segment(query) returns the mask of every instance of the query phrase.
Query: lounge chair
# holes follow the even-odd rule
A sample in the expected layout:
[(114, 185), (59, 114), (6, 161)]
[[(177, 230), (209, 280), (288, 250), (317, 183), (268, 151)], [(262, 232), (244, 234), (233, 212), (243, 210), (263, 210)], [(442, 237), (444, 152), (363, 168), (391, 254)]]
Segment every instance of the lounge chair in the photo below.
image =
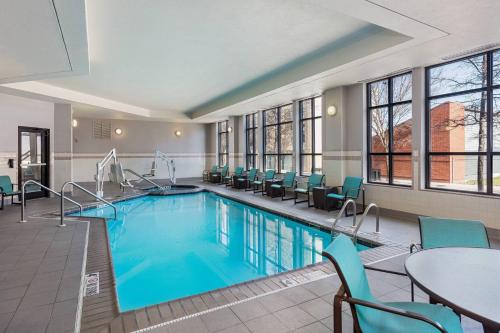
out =
[(438, 332), (445, 333), (463, 333), (460, 318), (450, 309), (441, 305), (412, 302), (382, 302), (376, 299), (371, 292), (366, 275), (365, 268), (378, 271), (400, 275), (407, 275), (403, 273), (387, 271), (371, 267), (364, 267), (353, 243), (347, 236), (341, 234), (321, 253), (332, 262), (340, 278), (342, 285), (334, 298), (334, 332), (342, 332), (342, 303), (347, 301), (351, 310), (355, 332), (372, 333), (400, 332), (411, 333), (434, 333)]
[(210, 175), (217, 172), (218, 168), (217, 165), (213, 165), (211, 169), (209, 170), (204, 170), (203, 173), (203, 181), (204, 181), (208, 182), (210, 179)]
[(272, 184), (270, 188), (281, 189), (281, 196), (282, 200), (291, 200), (295, 198), (293, 197), (286, 198), (286, 190), (291, 190), (295, 189), (296, 185), (296, 172), (287, 172), (284, 176), (283, 180), (281, 184)]
[(232, 185), (236, 182), (234, 181), (239, 178), (243, 175), (244, 169), (243, 167), (237, 167), (232, 175), (227, 175), (224, 179), (224, 183), (226, 184), (226, 188), (228, 186), (234, 186)]
[(258, 170), (259, 169), (253, 168), (248, 171), (246, 176), (241, 176), (241, 177), (237, 179), (236, 186), (238, 188), (243, 188), (246, 190), (255, 180)]
[(222, 171), (211, 174), (211, 182), (220, 184), (224, 184), (225, 178), (226, 177), (229, 175), (229, 166), (227, 165), (223, 166), (221, 170)]
[[(362, 191), (362, 197), (363, 203), (362, 210), (364, 210), (365, 204), (365, 198), (363, 184), (363, 177), (345, 177), (344, 182), (342, 186), (336, 186), (340, 191), (337, 193), (329, 193), (327, 196), (327, 200), (336, 200), (342, 204), (349, 199), (357, 200)], [(346, 208), (345, 215), (349, 216)], [(353, 212), (354, 214), (358, 214), (360, 212)]]
[(0, 210), (3, 210), (4, 206), (4, 198), (7, 197), (11, 197), (11, 203), (14, 204), (14, 196), (22, 194), (21, 193), (21, 191), (15, 191), (13, 190), (14, 186), (12, 185), (16, 185), (18, 184), (13, 184), (9, 176), (3, 175), (5, 176), (0, 176), (0, 189), (1, 203)]
[[(314, 205), (311, 205), (310, 200), (310, 195), (313, 190), (314, 187), (319, 187), (324, 185), (324, 183), (325, 175), (323, 175), (314, 173), (309, 176), (307, 184), (305, 188), (299, 187), (297, 187), (294, 191), (295, 198), (294, 199), (294, 204), (306, 202), (308, 203), (308, 207), (312, 207)], [(306, 194), (307, 196), (307, 200), (305, 200), (297, 201), (299, 193), (300, 194)]]
[[(484, 225), (481, 221), (452, 219), (429, 217), (425, 217), (419, 216), (420, 239), (421, 238), (420, 244), (413, 244), (409, 247), (412, 254), (414, 251), (445, 247), (460, 247), (483, 248), (490, 248), (490, 243), (488, 237), (487, 231)], [(412, 301), (414, 298), (414, 286), (412, 282), (411, 287), (411, 293)], [(435, 303), (433, 299), (429, 299), (431, 303)]]
[(263, 179), (258, 179), (253, 182), (254, 188), (254, 193), (262, 193), (262, 195), (264, 195), (266, 190), (265, 187), (266, 181), (268, 181), (274, 179), (275, 174), (275, 170), (274, 169), (270, 169), (265, 172)]

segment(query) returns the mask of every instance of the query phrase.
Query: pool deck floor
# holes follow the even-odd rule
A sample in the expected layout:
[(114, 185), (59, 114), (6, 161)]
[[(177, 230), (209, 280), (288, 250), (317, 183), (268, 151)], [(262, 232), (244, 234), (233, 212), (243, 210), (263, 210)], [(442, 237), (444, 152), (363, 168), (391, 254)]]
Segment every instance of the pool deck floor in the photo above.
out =
[[(0, 212), (0, 332), (73, 332), (79, 329), (81, 316), (81, 332), (128, 332), (141, 329), (156, 332), (332, 332), (332, 297), (341, 283), (328, 264), (321, 269), (326, 277), (318, 276), (313, 281), (301, 280), (299, 274), (291, 274), (297, 283), (287, 287), (272, 288), (272, 283), (279, 284), (279, 280), (270, 278), (262, 285), (260, 293), (254, 292), (238, 299), (237, 295), (225, 294), (225, 302), (210, 297), (198, 297), (197, 303), (191, 300), (165, 306), (159, 311), (149, 309), (132, 312), (125, 318), (119, 315), (113, 302), (114, 295), (113, 282), (106, 243), (103, 220), (88, 218), (77, 221), (68, 218), (66, 227), (60, 228), (56, 218), (44, 218), (42, 213), (58, 211), (59, 200), (52, 198), (29, 200), (27, 209), (28, 223), (19, 223), (20, 206), (7, 204), (4, 210)], [(182, 180), (178, 183), (197, 184), (215, 192), (289, 216), (296, 216), (316, 224), (328, 226), (335, 212), (327, 212), (307, 207), (306, 203), (294, 205), (293, 201), (287, 201), (206, 183), (196, 180)], [(362, 228), (363, 234), (370, 238), (382, 237), (404, 247), (419, 239), (418, 226), (414, 218), (391, 216), (381, 216), (380, 225), (381, 236), (374, 234), (375, 218), (369, 215)], [(367, 273), (374, 295), (385, 301), (410, 300), (410, 283), (407, 278), (371, 271)], [(100, 298), (82, 297), (82, 277), (84, 273), (100, 271)], [(406, 254), (399, 255), (377, 262), (372, 266), (402, 271)], [(464, 317), (462, 323), (465, 332), (482, 332), (481, 325)], [(345, 306), (343, 314), (343, 332), (352, 332), (352, 320), (349, 309)], [(115, 200), (123, 195), (116, 186), (105, 184), (105, 196)], [(77, 202), (92, 203), (92, 199), (75, 192)], [(417, 300), (427, 302), (427, 296), (422, 292), (417, 290)], [(351, 220), (343, 218), (340, 224), (348, 230)], [(126, 195), (133, 195), (141, 192), (128, 189)], [(498, 249), (499, 241), (493, 240), (492, 245)], [(84, 184), (90, 188), (94, 184)]]

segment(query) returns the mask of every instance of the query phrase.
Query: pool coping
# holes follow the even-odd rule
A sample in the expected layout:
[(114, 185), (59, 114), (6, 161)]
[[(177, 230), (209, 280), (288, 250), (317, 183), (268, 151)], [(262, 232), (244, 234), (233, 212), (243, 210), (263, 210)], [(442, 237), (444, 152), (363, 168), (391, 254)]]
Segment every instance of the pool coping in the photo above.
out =
[[(331, 276), (335, 274), (333, 267), (326, 262), (311, 264), (301, 268), (251, 280), (225, 287), (212, 290), (202, 293), (123, 312), (119, 308), (115, 271), (110, 245), (107, 225), (108, 219), (102, 217), (70, 216), (71, 219), (79, 220), (84, 219), (93, 223), (100, 223), (104, 228), (107, 256), (103, 259), (107, 262), (112, 278), (112, 294), (107, 297), (117, 315), (111, 320), (101, 326), (107, 326), (111, 332), (145, 332), (153, 327), (158, 327), (197, 315), (242, 302), (264, 296), (270, 293), (297, 286)], [(360, 252), (361, 259), (367, 265), (407, 253), (409, 249), (401, 244), (395, 243), (381, 237), (374, 238), (371, 233), (359, 233), (359, 238), (362, 242), (377, 246)], [(292, 220), (304, 225), (313, 227), (326, 232), (331, 232), (325, 225), (298, 216), (243, 200), (200, 185), (198, 189), (173, 193), (166, 195), (180, 195), (204, 192), (213, 193), (224, 198), (260, 209)], [(110, 201), (115, 203), (137, 199), (150, 194), (146, 192), (123, 196)], [(352, 228), (338, 226), (335, 230), (352, 235)], [(103, 206), (98, 201), (85, 206), (84, 211)], [(75, 208), (65, 212), (65, 216), (79, 211)], [(81, 314), (82, 321), (86, 321), (85, 313)], [(83, 298), (83, 305), (89, 296)], [(81, 325), (84, 332), (87, 325)], [(82, 312), (86, 311), (84, 306)], [(43, 214), (53, 214), (53, 212)]]

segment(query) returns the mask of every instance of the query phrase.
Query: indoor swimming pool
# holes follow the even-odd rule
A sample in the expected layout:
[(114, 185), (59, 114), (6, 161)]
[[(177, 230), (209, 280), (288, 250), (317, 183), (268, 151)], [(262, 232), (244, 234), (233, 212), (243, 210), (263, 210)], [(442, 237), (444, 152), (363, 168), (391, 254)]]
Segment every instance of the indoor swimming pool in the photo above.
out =
[[(117, 219), (109, 219), (107, 225), (108, 237), (114, 270), (119, 307), (122, 312), (193, 295), (321, 262), (321, 251), (330, 243), (330, 234), (284, 217), (207, 192), (191, 194), (163, 196), (146, 196), (116, 203), (119, 212)], [(89, 216), (113, 217), (112, 210), (108, 207), (88, 210), (83, 213)], [(359, 244), (359, 251), (368, 248)]]

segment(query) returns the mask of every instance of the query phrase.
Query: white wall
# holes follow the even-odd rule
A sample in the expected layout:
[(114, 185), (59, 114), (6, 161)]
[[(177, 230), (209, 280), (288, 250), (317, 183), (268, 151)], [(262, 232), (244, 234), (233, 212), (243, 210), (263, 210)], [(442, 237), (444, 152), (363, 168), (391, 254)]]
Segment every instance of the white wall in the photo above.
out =
[[(97, 139), (93, 137), (92, 128), (93, 119), (78, 119), (78, 126), (73, 129), (73, 176), (76, 181), (92, 181), (96, 172), (96, 163), (101, 160), (112, 148), (116, 148), (120, 161), (125, 168), (132, 169), (141, 174), (150, 172), (154, 150), (158, 149), (167, 154), (175, 160), (177, 178), (200, 177), (205, 167), (207, 155), (207, 126), (203, 124), (174, 123), (145, 121), (119, 120), (110, 120), (112, 132), (110, 139)], [(157, 171), (157, 178), (167, 178), (168, 172), (165, 165), (160, 164)], [(177, 130), (181, 130), (182, 134), (179, 138), (173, 133)], [(117, 128), (122, 129), (122, 134), (118, 135), (113, 131)]]

